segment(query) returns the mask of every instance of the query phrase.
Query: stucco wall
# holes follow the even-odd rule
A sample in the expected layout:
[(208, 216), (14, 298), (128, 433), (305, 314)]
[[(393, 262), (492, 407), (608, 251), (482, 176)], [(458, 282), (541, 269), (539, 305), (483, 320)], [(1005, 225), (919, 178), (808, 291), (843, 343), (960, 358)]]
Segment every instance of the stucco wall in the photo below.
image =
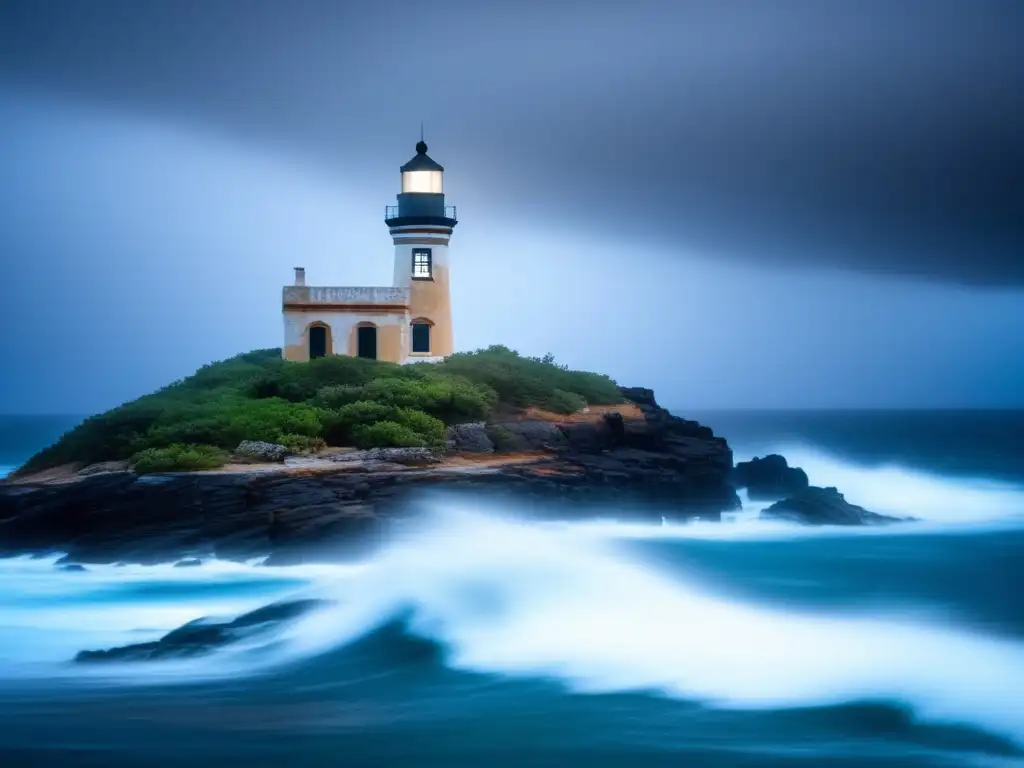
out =
[(363, 324), (371, 324), (377, 327), (377, 347), (378, 359), (393, 362), (401, 362), (405, 359), (408, 341), (408, 326), (411, 318), (407, 312), (382, 312), (378, 313), (331, 311), (298, 311), (286, 309), (283, 314), (285, 339), (283, 351), (284, 359), (300, 362), (309, 361), (309, 346), (308, 329), (319, 322), (329, 328), (328, 346), (334, 353), (355, 356), (357, 352), (357, 327)]
[[(412, 239), (411, 234), (400, 237), (396, 235), (394, 240), (402, 240), (395, 243), (395, 285), (409, 287), (409, 315), (411, 319), (424, 318), (432, 322), (430, 357), (445, 357), (453, 353), (453, 334), (451, 317), (449, 277), (449, 246), (431, 242), (434, 238), (428, 234), (418, 239), (422, 242), (403, 242)], [(432, 254), (432, 280), (412, 280), (412, 250), (421, 247), (431, 248)]]
[[(392, 287), (341, 287), (296, 285), (283, 287), (284, 335), (283, 358), (294, 361), (309, 361), (309, 328), (318, 323), (328, 327), (328, 353), (355, 356), (357, 352), (357, 328), (365, 323), (377, 327), (377, 359), (394, 362), (435, 361), (451, 354), (454, 350), (450, 300), (448, 240), (452, 231), (447, 228), (410, 226), (391, 229), (395, 246), (394, 282)], [(410, 354), (411, 342), (410, 321), (424, 318), (431, 326), (429, 353)], [(432, 280), (412, 280), (412, 251), (420, 247), (430, 247), (432, 258)]]

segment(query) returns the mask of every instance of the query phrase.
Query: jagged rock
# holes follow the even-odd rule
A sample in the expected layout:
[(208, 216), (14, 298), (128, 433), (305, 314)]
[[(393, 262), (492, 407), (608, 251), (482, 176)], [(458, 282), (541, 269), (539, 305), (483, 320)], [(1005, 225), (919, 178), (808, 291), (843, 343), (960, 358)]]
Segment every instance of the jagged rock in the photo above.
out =
[(442, 452), (434, 449), (421, 447), (393, 447), (389, 448), (375, 448), (327, 455), (325, 458), (331, 461), (341, 463), (350, 463), (357, 462), (361, 463), (390, 464), (398, 466), (424, 466), (441, 462), (443, 458)]
[(760, 513), (761, 518), (793, 521), (811, 525), (869, 525), (911, 521), (913, 518), (900, 518), (877, 514), (846, 501), (844, 495), (834, 487), (819, 487), (811, 486), (788, 498), (777, 502)]
[(803, 469), (795, 467), (789, 467), (786, 458), (777, 454), (771, 454), (761, 458), (756, 457), (747, 462), (740, 462), (736, 464), (733, 477), (737, 487), (746, 489), (751, 500), (779, 500), (800, 492), (809, 487), (809, 480)]
[(235, 450), (235, 454), (248, 458), (268, 462), (282, 462), (291, 452), (286, 446), (267, 442), (243, 440)]
[(326, 460), (338, 463), (361, 462), (367, 461), (368, 451), (364, 450), (347, 450), (343, 452), (330, 453), (322, 457)]
[(612, 448), (616, 443), (615, 435), (604, 419), (600, 421), (590, 422), (572, 422), (560, 425), (559, 428), (568, 444), (567, 449), (573, 452), (588, 453), (599, 453)]
[(617, 412), (606, 412), (603, 416), (604, 421), (609, 430), (614, 442), (622, 442), (625, 436), (625, 426), (624, 419), (621, 413)]
[(487, 453), (493, 453), (495, 449), (495, 444), (487, 434), (485, 422), (477, 422), (454, 425), (447, 428), (446, 433), (446, 447), (450, 450), (456, 452)]
[(431, 448), (411, 447), (393, 447), (389, 448), (378, 448), (367, 450), (367, 460), (392, 463), (407, 466), (422, 466), (439, 463), (444, 459), (440, 451)]
[(136, 644), (105, 650), (79, 652), (75, 658), (75, 662), (115, 662), (144, 661), (177, 658), (188, 658), (203, 655), (225, 646), (267, 631), (295, 620), (315, 609), (327, 604), (323, 600), (305, 599), (268, 605), (227, 622), (212, 622), (207, 619), (197, 619), (172, 631), (157, 641)]
[(621, 395), (626, 399), (634, 403), (641, 408), (648, 407), (654, 409), (660, 408), (657, 404), (653, 390), (639, 387), (620, 387), (619, 390)]
[[(635, 433), (627, 442), (638, 447), (642, 443), (650, 447), (663, 445), (666, 438), (683, 437), (705, 440), (717, 440), (712, 429), (695, 421), (683, 419), (674, 415), (657, 404), (653, 391), (649, 389), (637, 387), (620, 387), (620, 393), (626, 399), (638, 406), (644, 415), (645, 422), (648, 428), (641, 433), (638, 443)], [(627, 439), (630, 431), (627, 424)]]

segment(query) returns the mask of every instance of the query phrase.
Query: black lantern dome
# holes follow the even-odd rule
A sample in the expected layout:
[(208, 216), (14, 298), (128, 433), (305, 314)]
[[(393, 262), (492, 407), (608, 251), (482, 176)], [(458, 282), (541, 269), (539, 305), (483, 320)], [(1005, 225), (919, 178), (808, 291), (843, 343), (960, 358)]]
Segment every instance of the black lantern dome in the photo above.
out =
[(387, 206), (385, 222), (391, 227), (418, 224), (452, 227), (456, 224), (455, 208), (451, 206), (446, 206), (443, 190), (444, 167), (427, 155), (427, 144), (421, 139), (416, 145), (416, 156), (400, 167), (401, 181), (401, 191), (398, 197), (398, 206)]
[(403, 173), (412, 172), (433, 171), (443, 173), (444, 169), (441, 165), (427, 155), (427, 144), (421, 140), (416, 145), (416, 150), (417, 154), (399, 169)]

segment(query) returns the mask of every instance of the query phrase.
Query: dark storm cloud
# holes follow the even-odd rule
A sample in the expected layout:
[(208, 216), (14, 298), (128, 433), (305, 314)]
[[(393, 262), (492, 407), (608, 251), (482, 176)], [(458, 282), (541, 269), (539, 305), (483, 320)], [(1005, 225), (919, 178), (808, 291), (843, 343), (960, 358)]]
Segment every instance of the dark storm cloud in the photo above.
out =
[(168, 2), (6, 0), (0, 8), (0, 77), (11, 83), (192, 123), (277, 147), (341, 174), (385, 167), (410, 145), (422, 117), (442, 162), (467, 169), (464, 196), (530, 222), (546, 219), (637, 243), (676, 244), (679, 251), (780, 264), (822, 263), (866, 271), (902, 273), (970, 283), (1024, 285), (1024, 4), (1016, 0), (805, 2), (456, 2)]

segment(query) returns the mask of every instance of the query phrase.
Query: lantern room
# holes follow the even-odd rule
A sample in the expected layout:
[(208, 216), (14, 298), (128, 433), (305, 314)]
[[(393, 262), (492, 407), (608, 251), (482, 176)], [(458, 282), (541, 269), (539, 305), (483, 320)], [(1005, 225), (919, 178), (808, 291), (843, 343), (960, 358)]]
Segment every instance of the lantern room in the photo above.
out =
[(406, 194), (443, 194), (443, 167), (427, 155), (427, 144), (421, 140), (416, 145), (417, 155), (401, 167), (401, 193)]

